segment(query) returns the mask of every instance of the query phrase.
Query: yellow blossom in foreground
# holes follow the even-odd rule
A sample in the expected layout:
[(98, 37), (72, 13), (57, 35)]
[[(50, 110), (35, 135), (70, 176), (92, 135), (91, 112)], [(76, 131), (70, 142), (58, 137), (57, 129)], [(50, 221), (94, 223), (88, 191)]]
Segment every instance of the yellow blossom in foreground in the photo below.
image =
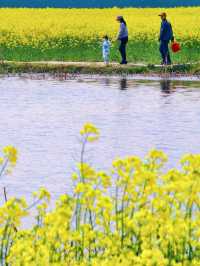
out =
[(5, 156), (11, 164), (15, 165), (17, 161), (17, 156), (18, 156), (16, 148), (15, 148), (12, 146), (7, 146), (3, 148), (3, 152)]
[[(35, 223), (24, 230), (21, 224), (22, 219), (28, 215), (29, 208), (24, 200), (11, 199), (0, 208), (0, 259), (1, 265), (24, 266), (61, 266), (145, 266), (200, 266), (200, 174), (199, 170), (200, 164), (200, 155), (185, 155), (181, 161), (182, 169), (166, 169), (164, 165), (168, 158), (162, 151), (152, 150), (143, 160), (135, 156), (131, 156), (117, 159), (113, 162), (111, 171), (106, 172), (97, 170), (86, 163), (82, 161), (78, 164), (78, 171), (72, 175), (74, 185), (72, 193), (63, 195), (57, 200), (55, 207), (48, 211), (50, 195), (44, 188), (33, 195), (37, 202), (37, 210)], [(84, 139), (83, 146), (87, 145), (87, 138), (88, 134), (100, 135), (98, 130), (93, 124), (86, 124), (81, 132)], [(11, 153), (15, 155), (15, 150), (5, 147), (4, 152), (8, 159)]]

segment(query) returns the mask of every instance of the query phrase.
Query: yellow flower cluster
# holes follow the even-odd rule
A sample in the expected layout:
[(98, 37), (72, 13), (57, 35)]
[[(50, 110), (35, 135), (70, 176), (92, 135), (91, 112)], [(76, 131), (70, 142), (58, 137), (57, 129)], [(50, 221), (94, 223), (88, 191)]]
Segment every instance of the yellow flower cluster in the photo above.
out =
[(4, 157), (12, 164), (15, 165), (17, 161), (17, 151), (14, 147), (10, 146), (7, 146), (3, 148)]
[(98, 140), (99, 136), (99, 131), (92, 123), (89, 123), (85, 124), (83, 128), (80, 132), (81, 136), (85, 136), (85, 141), (88, 142), (86, 141), (92, 142)]
[[(110, 9), (46, 9), (0, 9), (0, 46), (14, 47), (22, 46), (39, 48), (43, 49), (56, 48), (67, 48), (81, 46), (82, 44), (89, 45), (101, 39), (107, 33), (112, 39), (116, 39), (119, 25), (115, 22), (115, 17), (121, 13), (127, 21), (129, 29), (129, 37), (130, 41), (139, 42), (157, 42), (160, 23), (158, 15), (161, 11), (158, 9), (138, 9), (132, 8), (120, 9), (116, 8)], [(176, 8), (174, 9), (166, 9), (170, 20), (173, 24), (175, 36), (185, 45), (189, 46), (195, 43), (196, 47), (200, 42), (200, 8)]]
[[(0, 208), (0, 246), (0, 259), (3, 265), (22, 266), (45, 266), (49, 265), (56, 266), (91, 266), (183, 266), (200, 266), (200, 155), (186, 155), (181, 161), (181, 169), (162, 170), (168, 158), (162, 151), (151, 150), (144, 160), (134, 156), (130, 156), (114, 160), (110, 172), (98, 171), (83, 160), (79, 163), (77, 172), (72, 175), (74, 187), (71, 195), (62, 195), (53, 210), (48, 213), (47, 208), (50, 195), (44, 189), (33, 195), (39, 199), (38, 212), (35, 225), (27, 229), (20, 229), (20, 219), (28, 214), (26, 204), (22, 201), (12, 199)], [(99, 131), (95, 126), (89, 123), (80, 131), (84, 147), (89, 136), (99, 136)]]
[(11, 173), (12, 170), (16, 164), (18, 156), (18, 153), (16, 149), (12, 146), (7, 146), (3, 148), (2, 152), (2, 156), (0, 158), (0, 167), (1, 165), (0, 173), (0, 177), (4, 176), (3, 175)]

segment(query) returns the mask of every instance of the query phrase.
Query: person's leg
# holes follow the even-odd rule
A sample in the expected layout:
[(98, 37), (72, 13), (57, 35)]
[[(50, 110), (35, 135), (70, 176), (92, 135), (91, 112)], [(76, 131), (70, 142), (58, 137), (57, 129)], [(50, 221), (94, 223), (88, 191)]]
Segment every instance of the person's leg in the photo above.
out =
[(106, 52), (103, 52), (103, 60), (105, 64), (107, 64), (108, 58), (108, 56)]
[(162, 59), (162, 64), (165, 64), (165, 52), (164, 43), (162, 40), (160, 43), (160, 47), (159, 48)]
[(171, 61), (169, 49), (169, 43), (170, 42), (166, 41), (164, 43), (164, 50), (165, 64), (166, 64), (170, 65), (171, 63)]
[(125, 63), (126, 61), (126, 45), (124, 41), (122, 43), (122, 63)]
[(122, 59), (121, 63), (124, 64), (128, 63), (127, 62), (126, 57), (126, 49), (127, 39), (122, 39), (121, 41), (120, 50)]
[(171, 65), (172, 64), (171, 60), (170, 53), (168, 53), (167, 60), (167, 64)]
[(123, 63), (123, 41), (121, 39), (119, 49), (121, 55), (122, 61)]
[(162, 58), (162, 63), (165, 64), (171, 64), (171, 60), (169, 50), (169, 46), (168, 48), (169, 42), (167, 41), (161, 41), (160, 46), (160, 51)]
[(107, 52), (105, 56), (105, 62), (107, 66), (109, 63), (109, 54)]
[(124, 43), (123, 52), (123, 62), (126, 63), (127, 63), (126, 50), (127, 41), (125, 39)]
[(171, 60), (169, 48), (169, 43), (167, 43), (167, 64), (171, 65), (169, 64), (171, 64)]

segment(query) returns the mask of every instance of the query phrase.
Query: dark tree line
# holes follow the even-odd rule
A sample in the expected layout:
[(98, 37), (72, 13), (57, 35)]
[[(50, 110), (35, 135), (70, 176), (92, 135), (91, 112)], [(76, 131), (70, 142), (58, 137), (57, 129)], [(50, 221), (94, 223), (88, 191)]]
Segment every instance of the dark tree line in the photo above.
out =
[(116, 7), (114, 6), (121, 7), (165, 7), (188, 6), (199, 6), (200, 4), (200, 0), (0, 0), (0, 7), (71, 7), (69, 8), (78, 7)]

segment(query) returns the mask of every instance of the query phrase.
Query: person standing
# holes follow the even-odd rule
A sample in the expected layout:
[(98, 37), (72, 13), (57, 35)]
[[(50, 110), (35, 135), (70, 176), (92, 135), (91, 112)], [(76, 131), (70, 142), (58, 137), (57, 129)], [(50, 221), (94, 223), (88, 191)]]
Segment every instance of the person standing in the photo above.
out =
[(106, 35), (103, 37), (102, 50), (104, 63), (107, 65), (109, 64), (110, 50), (110, 48), (111, 44), (107, 35)]
[(126, 51), (126, 46), (128, 42), (128, 31), (126, 22), (123, 17), (124, 16), (119, 16), (115, 19), (120, 23), (120, 29), (118, 35), (117, 40), (121, 41), (120, 42), (119, 50), (122, 58), (122, 60), (120, 64), (127, 64)]
[(160, 16), (162, 21), (161, 24), (159, 40), (160, 44), (160, 48), (159, 49), (161, 54), (162, 60), (161, 64), (166, 65), (170, 65), (171, 63), (171, 61), (169, 49), (169, 42), (172, 41), (173, 43), (174, 39), (173, 32), (172, 28), (171, 23), (167, 21), (167, 14), (164, 12), (158, 15)]

